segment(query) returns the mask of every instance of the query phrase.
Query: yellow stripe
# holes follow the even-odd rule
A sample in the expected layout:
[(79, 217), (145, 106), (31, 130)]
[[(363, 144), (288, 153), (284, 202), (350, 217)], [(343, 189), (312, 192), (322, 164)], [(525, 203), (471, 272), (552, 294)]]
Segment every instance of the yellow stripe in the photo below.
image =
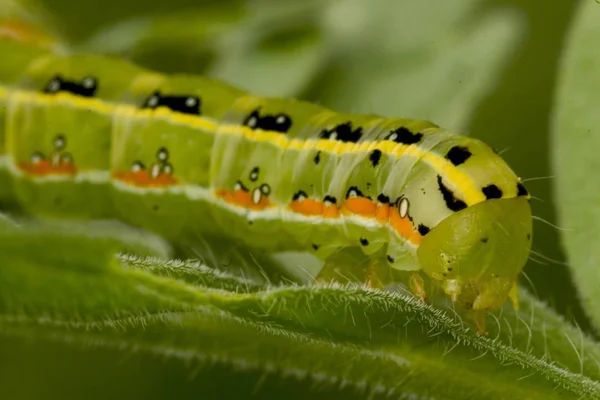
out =
[(336, 154), (359, 153), (368, 152), (377, 149), (386, 154), (397, 157), (408, 156), (421, 159), (428, 164), (440, 175), (444, 178), (454, 191), (458, 192), (463, 200), (469, 205), (475, 204), (484, 201), (485, 197), (481, 191), (467, 174), (453, 165), (450, 161), (434, 153), (425, 151), (415, 145), (407, 145), (389, 141), (353, 143), (336, 141), (327, 139), (316, 139), (302, 140), (288, 137), (279, 133), (267, 131), (253, 130), (245, 126), (231, 125), (222, 125), (219, 129), (218, 134), (240, 135), (257, 142), (270, 142), (283, 149), (289, 148), (301, 150), (308, 147), (318, 150)]
[[(269, 142), (282, 149), (294, 149), (301, 150), (309, 148), (336, 154), (359, 153), (367, 152), (377, 149), (386, 154), (397, 157), (408, 156), (421, 159), (432, 167), (438, 174), (442, 176), (451, 189), (458, 193), (459, 197), (469, 205), (476, 204), (485, 200), (485, 196), (466, 173), (457, 168), (449, 161), (437, 154), (422, 150), (418, 145), (407, 145), (389, 141), (353, 143), (336, 141), (327, 139), (313, 139), (303, 140), (292, 138), (277, 132), (254, 130), (244, 126), (227, 124), (222, 126), (216, 121), (203, 117), (173, 112), (164, 106), (153, 110), (147, 109), (139, 109), (130, 105), (116, 105), (94, 98), (88, 98), (61, 92), (57, 94), (47, 94), (18, 90), (12, 93), (22, 100), (47, 104), (58, 103), (69, 104), (76, 107), (96, 110), (107, 114), (114, 113), (127, 115), (133, 118), (164, 118), (180, 124), (228, 135), (242, 136), (252, 141), (259, 142)], [(0, 96), (7, 90), (0, 87)]]
[(16, 90), (11, 93), (11, 97), (13, 97), (20, 101), (33, 103), (34, 104), (64, 104), (71, 105), (78, 108), (91, 109), (102, 113), (109, 114), (113, 113), (116, 108), (116, 106), (98, 99), (78, 96), (75, 96), (69, 93), (60, 92), (56, 94), (37, 93), (28, 91)]

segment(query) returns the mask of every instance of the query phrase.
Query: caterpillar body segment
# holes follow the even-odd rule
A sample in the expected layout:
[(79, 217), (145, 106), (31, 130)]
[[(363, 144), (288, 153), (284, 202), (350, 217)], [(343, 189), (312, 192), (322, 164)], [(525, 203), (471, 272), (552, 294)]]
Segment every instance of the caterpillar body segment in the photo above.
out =
[[(322, 277), (336, 276), (331, 262), (341, 250), (358, 252), (369, 259), (369, 276), (363, 279), (378, 287), (378, 271), (388, 268), (425, 273), (440, 285), (452, 300), (475, 310), (495, 310), (504, 304), (528, 256), (533, 228), (528, 193), (512, 170), (489, 146), (476, 139), (456, 135), (426, 121), (384, 118), (374, 115), (347, 115), (299, 100), (257, 97), (212, 79), (185, 75), (162, 75), (119, 60), (87, 55), (59, 56), (47, 54), (32, 58), (17, 81), (7, 78), (0, 90), (8, 107), (2, 133), (5, 164), (12, 180), (11, 198), (30, 213), (65, 217), (114, 218), (163, 235), (175, 241), (192, 232), (215, 233), (232, 237), (248, 245), (268, 251), (308, 250), (326, 261)], [(425, 297), (420, 277), (415, 274), (410, 284), (420, 297)]]

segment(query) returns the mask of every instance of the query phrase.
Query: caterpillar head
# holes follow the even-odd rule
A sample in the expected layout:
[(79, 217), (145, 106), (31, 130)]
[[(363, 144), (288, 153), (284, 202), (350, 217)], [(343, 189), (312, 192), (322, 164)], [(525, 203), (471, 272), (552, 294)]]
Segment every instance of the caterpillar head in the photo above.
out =
[(466, 208), (447, 217), (432, 229), (423, 240), (417, 252), (421, 268), (434, 280), (439, 282), (446, 293), (455, 301), (475, 310), (494, 310), (500, 308), (505, 302), (509, 292), (526, 262), (530, 251), (532, 224), (531, 210), (528, 199), (524, 196), (513, 198), (488, 200)]

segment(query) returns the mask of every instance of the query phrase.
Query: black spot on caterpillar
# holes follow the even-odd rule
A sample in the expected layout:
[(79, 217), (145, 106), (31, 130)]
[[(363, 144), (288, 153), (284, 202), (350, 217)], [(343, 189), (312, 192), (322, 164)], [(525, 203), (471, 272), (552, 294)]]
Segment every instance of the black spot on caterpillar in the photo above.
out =
[(502, 191), (495, 185), (491, 184), (483, 188), (482, 191), (486, 197), (488, 199), (501, 198), (502, 196)]
[(348, 142), (357, 143), (362, 135), (362, 128), (358, 127), (353, 130), (352, 127), (352, 122), (345, 122), (347, 123), (340, 124), (336, 126), (332, 129), (327, 130), (327, 129), (321, 131), (320, 136), (321, 138), (335, 140), (343, 142)]
[(526, 196), (528, 195), (528, 191), (527, 190), (522, 183), (518, 183), (517, 186), (517, 196)]
[(63, 91), (84, 97), (92, 97), (95, 95), (98, 85), (97, 80), (92, 77), (86, 77), (80, 82), (72, 81), (64, 79), (59, 75), (57, 75), (49, 81), (44, 90), (44, 93), (53, 94)]
[(307, 193), (301, 190), (299, 191), (298, 191), (294, 194), (292, 199), (293, 201), (302, 200), (303, 200), (309, 197), (308, 196)]
[(327, 194), (324, 198), (324, 202), (327, 203), (336, 204), (337, 202), (336, 198), (332, 196), (328, 195)]
[(423, 224), (419, 224), (418, 227), (418, 231), (421, 236), (425, 236), (430, 230), (430, 228)]
[(377, 198), (377, 200), (381, 203), (385, 204), (389, 204), (390, 200), (391, 199), (387, 196), (383, 194), (379, 194)]
[(378, 165), (381, 158), (382, 154), (381, 150), (376, 149), (371, 152), (369, 158), (373, 166), (374, 167), (376, 167)]
[(315, 156), (313, 161), (317, 166), (320, 162), (320, 159), (321, 151), (318, 151)]
[(471, 157), (472, 153), (465, 147), (457, 146), (453, 146), (449, 151), (446, 156), (446, 157), (453, 165), (457, 166), (462, 164), (465, 162)]
[(452, 211), (459, 211), (466, 208), (466, 204), (462, 201), (456, 198), (453, 192), (444, 185), (442, 181), (442, 177), (438, 175), (437, 180), (439, 189), (442, 195), (447, 207)]
[(288, 132), (292, 125), (292, 119), (287, 115), (282, 113), (275, 115), (268, 115), (260, 116), (260, 108), (254, 111), (244, 120), (243, 125), (253, 129), (260, 129), (266, 131), (270, 131), (284, 133)]
[(409, 145), (418, 143), (422, 139), (423, 135), (422, 133), (412, 133), (408, 128), (404, 127), (400, 127), (395, 130), (390, 132), (385, 138), (386, 140), (395, 141), (393, 142)]
[(346, 199), (353, 197), (367, 197), (357, 188), (359, 187), (353, 186), (352, 186), (347, 190), (346, 195)]
[(145, 100), (141, 108), (146, 109), (155, 109), (162, 106), (176, 112), (195, 115), (201, 115), (201, 99), (194, 96), (167, 96), (163, 95), (158, 91), (156, 91)]

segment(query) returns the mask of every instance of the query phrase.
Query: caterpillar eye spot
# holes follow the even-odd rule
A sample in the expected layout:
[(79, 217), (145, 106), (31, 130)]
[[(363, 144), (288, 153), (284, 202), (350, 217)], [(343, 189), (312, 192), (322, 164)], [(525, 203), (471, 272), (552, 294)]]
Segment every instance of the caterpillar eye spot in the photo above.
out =
[(46, 92), (50, 93), (54, 93), (58, 92), (61, 88), (61, 80), (58, 78), (53, 78), (48, 84), (46, 90)]
[(54, 148), (57, 150), (61, 150), (65, 148), (66, 146), (66, 137), (62, 135), (57, 135), (54, 140)]
[(346, 195), (346, 199), (356, 197), (364, 197), (363, 193), (355, 186), (352, 186), (347, 190)]
[(157, 152), (157, 159), (160, 161), (164, 161), (168, 160), (169, 156), (168, 150), (164, 147), (161, 147)]
[(161, 170), (161, 166), (158, 164), (153, 164), (151, 170), (151, 174), (152, 179), (157, 179), (160, 174)]
[(301, 201), (307, 199), (308, 197), (307, 193), (301, 190), (300, 190), (293, 195), (293, 201)]
[(408, 216), (409, 202), (407, 198), (402, 198), (400, 201), (398, 208), (399, 210), (399, 214), (401, 218), (406, 218), (407, 214)]
[(241, 191), (248, 192), (249, 190), (245, 187), (241, 181), (237, 181), (234, 185), (233, 187), (234, 191)]
[(131, 168), (132, 172), (138, 172), (146, 169), (145, 165), (140, 161), (134, 161)]
[(166, 163), (163, 168), (163, 172), (168, 175), (173, 175), (173, 168), (172, 164), (168, 163)]
[(197, 100), (193, 97), (188, 97), (185, 102), (185, 105), (188, 107), (193, 107), (197, 104)]
[(258, 179), (260, 170), (259, 167), (254, 167), (251, 171), (249, 175), (249, 179), (252, 181), (256, 181)]
[(255, 188), (252, 193), (252, 202), (255, 204), (259, 204), (261, 201), (262, 197), (262, 193), (260, 188)]
[(42, 153), (38, 152), (34, 152), (30, 158), (30, 162), (35, 164), (40, 162), (45, 159), (45, 157)]
[(271, 190), (269, 185), (267, 184), (262, 184), (260, 187), (260, 189), (263, 195), (268, 196), (270, 194)]
[(258, 122), (256, 117), (251, 116), (248, 120), (246, 124), (248, 126), (252, 128), (256, 127)]
[(87, 77), (82, 80), (82, 86), (87, 89), (91, 89), (96, 87), (97, 83), (96, 84), (96, 79), (91, 77)]
[(160, 104), (161, 99), (161, 95), (159, 91), (155, 91), (152, 95), (147, 98), (142, 107), (143, 108), (149, 108), (153, 109), (158, 107)]
[(332, 206), (332, 205), (337, 203), (337, 199), (335, 197), (328, 195), (324, 197), (324, 205), (328, 207)]
[(66, 164), (72, 164), (73, 162), (73, 156), (69, 153), (65, 153), (61, 155), (60, 159), (61, 163)]
[(159, 105), (159, 100), (158, 96), (153, 96), (149, 98), (148, 102), (148, 106), (153, 108)]
[(261, 128), (268, 131), (273, 131), (282, 133), (286, 133), (290, 129), (292, 122), (290, 118), (286, 115), (280, 114), (274, 118), (271, 116), (266, 116), (262, 118), (261, 126), (263, 125)]

